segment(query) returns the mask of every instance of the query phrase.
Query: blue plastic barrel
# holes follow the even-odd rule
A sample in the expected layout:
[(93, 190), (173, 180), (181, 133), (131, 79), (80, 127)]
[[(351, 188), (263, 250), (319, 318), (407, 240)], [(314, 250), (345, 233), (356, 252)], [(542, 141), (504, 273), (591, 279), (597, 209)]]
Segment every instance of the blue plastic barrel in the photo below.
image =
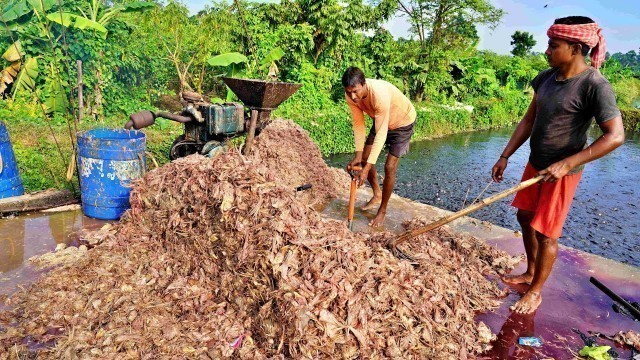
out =
[(132, 180), (142, 177), (146, 168), (145, 150), (146, 146), (146, 138), (143, 132), (135, 130), (113, 129), (95, 129), (79, 133), (77, 137), (78, 141), (78, 171), (80, 179), (81, 196), (83, 213), (90, 217), (105, 220), (117, 220), (130, 206), (129, 198)]
[(0, 158), (1, 162), (0, 171), (0, 198), (4, 198), (22, 195), (24, 194), (24, 189), (22, 181), (20, 177), (15, 157), (7, 130), (4, 123), (0, 122)]

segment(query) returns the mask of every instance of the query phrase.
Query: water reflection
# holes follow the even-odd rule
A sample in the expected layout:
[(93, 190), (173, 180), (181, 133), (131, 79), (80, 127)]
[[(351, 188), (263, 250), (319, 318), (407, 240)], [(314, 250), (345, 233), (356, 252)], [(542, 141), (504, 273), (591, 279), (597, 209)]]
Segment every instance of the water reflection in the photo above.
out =
[(492, 348), (480, 358), (483, 359), (515, 359), (520, 360), (537, 358), (535, 348), (528, 346), (522, 346), (518, 344), (518, 339), (522, 337), (535, 337), (535, 328), (534, 321), (536, 312), (529, 314), (520, 314), (512, 312), (501, 328), (495, 340), (491, 342)]
[(54, 213), (37, 213), (11, 218), (0, 219), (0, 294), (7, 294), (13, 292), (18, 285), (22, 285), (30, 282), (37, 278), (40, 272), (26, 265), (29, 258), (54, 250), (58, 244), (63, 243), (69, 245), (77, 243), (81, 229), (97, 229), (106, 222), (85, 217), (80, 210)]
[(0, 273), (4, 273), (12, 270), (20, 266), (23, 261), (24, 255), (24, 245), (25, 223), (25, 219), (2, 219), (0, 222)]

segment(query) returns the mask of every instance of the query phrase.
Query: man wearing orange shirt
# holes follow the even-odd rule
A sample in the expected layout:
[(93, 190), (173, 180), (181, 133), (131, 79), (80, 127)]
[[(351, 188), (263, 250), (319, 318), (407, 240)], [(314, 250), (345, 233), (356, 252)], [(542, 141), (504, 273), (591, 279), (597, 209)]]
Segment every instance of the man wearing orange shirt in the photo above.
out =
[[(345, 96), (352, 115), (356, 151), (354, 159), (347, 165), (347, 170), (351, 170), (353, 166), (359, 165), (363, 168), (359, 176), (358, 183), (360, 187), (367, 179), (373, 190), (373, 198), (361, 209), (368, 210), (380, 204), (376, 217), (368, 224), (375, 227), (383, 225), (388, 202), (393, 191), (399, 158), (408, 153), (410, 140), (413, 134), (416, 115), (415, 109), (408, 98), (398, 89), (390, 83), (382, 80), (366, 79), (362, 70), (356, 67), (350, 67), (345, 72), (342, 78), (342, 83), (345, 89)], [(385, 146), (389, 149), (385, 165), (385, 175), (381, 191), (377, 178), (377, 173), (375, 165), (380, 153)], [(373, 119), (374, 123), (368, 135), (366, 133), (364, 113)]]

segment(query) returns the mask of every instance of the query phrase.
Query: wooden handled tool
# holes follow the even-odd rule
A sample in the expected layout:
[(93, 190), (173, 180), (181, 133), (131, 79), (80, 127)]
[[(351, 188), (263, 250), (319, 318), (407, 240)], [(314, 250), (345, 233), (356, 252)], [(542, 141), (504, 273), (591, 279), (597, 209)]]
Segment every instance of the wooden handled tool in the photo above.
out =
[(494, 195), (484, 199), (457, 212), (442, 218), (434, 222), (417, 229), (411, 230), (404, 233), (390, 242), (388, 246), (393, 253), (398, 257), (413, 260), (411, 257), (403, 253), (396, 248), (398, 245), (410, 239), (449, 223), (459, 218), (485, 207), (493, 203), (518, 191), (533, 185), (544, 179), (544, 175), (540, 175), (540, 176), (527, 180), (513, 187)]
[(355, 204), (357, 188), (357, 182), (359, 173), (363, 168), (360, 166), (353, 166), (349, 173), (351, 176), (350, 193), (348, 209), (348, 227), (352, 232), (354, 214), (355, 212)]

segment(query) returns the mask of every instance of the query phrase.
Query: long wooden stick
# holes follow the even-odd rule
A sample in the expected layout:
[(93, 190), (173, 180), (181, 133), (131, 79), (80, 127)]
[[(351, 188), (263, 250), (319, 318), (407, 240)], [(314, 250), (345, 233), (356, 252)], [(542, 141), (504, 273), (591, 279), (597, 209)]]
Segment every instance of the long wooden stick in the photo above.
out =
[(248, 130), (247, 135), (245, 141), (245, 148), (244, 150), (245, 156), (249, 156), (251, 152), (251, 148), (254, 140), (257, 124), (258, 114), (258, 110), (252, 109), (251, 108), (250, 126)]
[(350, 186), (350, 194), (348, 210), (348, 226), (349, 230), (353, 230), (353, 222), (355, 211), (355, 204), (357, 188), (357, 177), (359, 173), (362, 169), (360, 166), (354, 166), (350, 172), (352, 178)]
[(390, 246), (394, 247), (414, 237), (437, 228), (475, 211), (485, 207), (492, 203), (523, 189), (533, 185), (544, 179), (544, 175), (540, 175), (540, 176), (527, 180), (515, 186), (504, 191), (484, 199), (479, 202), (450, 215), (447, 216), (425, 226), (420, 228), (408, 231), (393, 240)]
[(82, 65), (82, 60), (77, 60), (77, 69), (78, 103), (78, 122), (82, 122), (84, 111), (83, 88), (83, 83), (82, 76), (83, 78)]
[(352, 230), (353, 222), (355, 211), (355, 204), (357, 188), (357, 179), (354, 177), (351, 182), (350, 187), (350, 194), (348, 210), (348, 224), (349, 230)]

